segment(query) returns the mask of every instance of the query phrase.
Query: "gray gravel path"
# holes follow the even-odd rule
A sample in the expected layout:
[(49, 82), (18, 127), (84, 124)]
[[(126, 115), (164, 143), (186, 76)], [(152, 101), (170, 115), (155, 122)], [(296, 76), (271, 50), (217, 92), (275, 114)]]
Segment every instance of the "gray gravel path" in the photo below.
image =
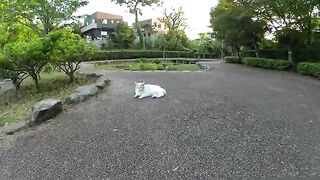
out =
[[(285, 72), (266, 71), (237, 65), (215, 64), (213, 71), (185, 73), (173, 72), (169, 73), (153, 72), (110, 72), (106, 74), (112, 81), (106, 92), (62, 114), (52, 121), (42, 125), (35, 130), (14, 135), (0, 141), (0, 179), (7, 179), (244, 179), (242, 178), (255, 179), (263, 177), (315, 177), (320, 175), (320, 82), (307, 77)], [(147, 99), (139, 100), (133, 98), (134, 81), (144, 81), (161, 85), (167, 89), (168, 96), (158, 100)]]

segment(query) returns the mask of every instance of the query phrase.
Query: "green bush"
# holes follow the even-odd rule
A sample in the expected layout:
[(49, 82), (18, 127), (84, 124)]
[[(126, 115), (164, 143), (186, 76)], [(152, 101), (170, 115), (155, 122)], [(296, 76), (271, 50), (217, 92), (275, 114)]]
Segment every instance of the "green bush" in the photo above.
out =
[[(320, 53), (319, 49), (312, 48), (314, 49), (294, 49), (292, 50), (293, 54), (293, 61), (294, 63), (305, 62), (320, 62), (319, 56), (320, 58)], [(280, 59), (287, 60), (288, 58), (288, 50), (286, 49), (260, 49), (262, 50), (258, 50), (259, 56), (261, 58), (276, 59)], [(242, 52), (242, 56), (245, 57), (256, 57), (255, 50), (247, 50)]]
[[(150, 58), (163, 58), (163, 51), (159, 50), (116, 50), (112, 51), (99, 51), (95, 52), (93, 58), (91, 59), (92, 61), (105, 60), (129, 59)], [(198, 55), (192, 52), (176, 51), (165, 51), (165, 57), (168, 58), (194, 58), (198, 57)], [(206, 54), (206, 58), (217, 58), (218, 56), (219, 55), (213, 54)], [(204, 57), (201, 54), (200, 58)]]
[(292, 64), (290, 62), (282, 60), (271, 59), (259, 58), (255, 58), (247, 57), (243, 59), (244, 64), (249, 65), (247, 66), (259, 67), (267, 69), (273, 69), (282, 71), (284, 70), (288, 70), (291, 66)]
[(240, 57), (234, 56), (227, 56), (224, 58), (227, 63), (232, 63), (241, 64), (242, 63), (240, 59), (238, 58)]
[(310, 75), (316, 77), (320, 79), (320, 63), (313, 63), (303, 62), (298, 64), (298, 68), (297, 68), (299, 73), (307, 75)]
[(162, 62), (161, 60), (155, 60), (154, 63), (159, 64), (163, 63)]
[[(258, 50), (259, 58), (276, 59), (280, 59), (287, 60), (288, 58), (288, 50), (286, 49), (260, 49), (262, 50)], [(245, 50), (247, 51), (243, 51), (242, 54), (243, 57), (256, 57), (256, 51), (254, 50)]]
[(157, 69), (157, 65), (153, 63), (139, 63), (139, 66), (140, 70), (144, 71), (148, 70), (153, 71)]
[(93, 54), (95, 49), (93, 45), (88, 43), (84, 40), (78, 35), (71, 32), (67, 30), (60, 30), (54, 31), (49, 33), (50, 41), (52, 49), (49, 54), (51, 62), (67, 75), (68, 75), (72, 83), (75, 79), (75, 75), (76, 71), (80, 68), (80, 63), (84, 61), (90, 60)]

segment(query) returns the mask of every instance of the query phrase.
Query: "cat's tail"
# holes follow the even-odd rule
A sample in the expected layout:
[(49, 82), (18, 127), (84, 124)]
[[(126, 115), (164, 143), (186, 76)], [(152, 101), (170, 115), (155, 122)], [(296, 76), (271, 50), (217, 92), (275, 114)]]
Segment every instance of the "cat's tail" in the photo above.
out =
[(163, 91), (164, 95), (167, 95), (166, 90), (164, 88)]

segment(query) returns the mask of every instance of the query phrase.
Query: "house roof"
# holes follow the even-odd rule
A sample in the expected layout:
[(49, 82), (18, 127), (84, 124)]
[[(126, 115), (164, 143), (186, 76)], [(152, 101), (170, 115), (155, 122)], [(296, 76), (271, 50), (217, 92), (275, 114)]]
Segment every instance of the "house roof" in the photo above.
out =
[(95, 12), (94, 14), (96, 19), (109, 19), (118, 20), (122, 20), (123, 18), (122, 16), (108, 13), (100, 12)]

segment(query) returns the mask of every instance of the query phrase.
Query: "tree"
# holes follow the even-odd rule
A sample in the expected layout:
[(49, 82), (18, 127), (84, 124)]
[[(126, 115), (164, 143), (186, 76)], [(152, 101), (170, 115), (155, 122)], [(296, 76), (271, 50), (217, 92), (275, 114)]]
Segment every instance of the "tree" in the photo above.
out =
[(218, 6), (211, 11), (211, 26), (214, 32), (219, 39), (222, 39), (232, 47), (237, 52), (237, 56), (241, 59), (240, 51), (242, 46), (254, 45), (256, 48), (258, 43), (264, 35), (266, 28), (264, 21), (253, 20), (253, 16), (249, 10), (247, 10), (243, 7), (237, 5), (231, 0), (220, 0)]
[(140, 44), (143, 48), (144, 49), (145, 49), (144, 36), (141, 28), (139, 22), (139, 15), (142, 15), (142, 7), (151, 6), (155, 4), (161, 5), (160, 4), (163, 2), (160, 0), (110, 0), (113, 2), (117, 2), (115, 3), (121, 5), (125, 5), (129, 10), (129, 12), (135, 15), (135, 25), (139, 36)]
[(20, 85), (28, 76), (28, 74), (22, 70), (19, 66), (19, 64), (13, 63), (10, 60), (4, 52), (0, 52), (0, 78), (7, 79), (5, 78), (11, 79), (16, 90), (18, 90), (20, 89)]
[(163, 17), (159, 18), (159, 21), (165, 24), (168, 29), (169, 32), (174, 31), (181, 29), (185, 29), (187, 26), (186, 21), (185, 14), (182, 8), (183, 7), (179, 7), (179, 9), (171, 8), (170, 12), (168, 9), (164, 9), (163, 13)]
[(112, 36), (111, 37), (113, 41), (113, 43), (115, 43), (118, 48), (128, 48), (133, 44), (135, 37), (133, 31), (128, 25), (126, 22), (119, 22), (117, 25), (116, 30), (114, 35)]
[(2, 0), (0, 7), (0, 20), (10, 23), (15, 23), (17, 22), (31, 29), (37, 33), (41, 36), (45, 36), (47, 34), (51, 31), (56, 30), (69, 20), (72, 20), (76, 17), (72, 15), (77, 9), (87, 4), (89, 2), (86, 0), (27, 0), (29, 1), (21, 0), (17, 0), (13, 1), (9, 0)]
[(37, 34), (36, 34), (28, 28), (22, 25), (17, 23), (9, 25), (10, 24), (4, 23), (0, 23), (0, 48), (2, 48), (7, 44), (12, 42), (23, 41), (24, 41), (37, 37)]
[(188, 44), (188, 39), (186, 35), (184, 30), (186, 27), (186, 20), (184, 17), (184, 12), (182, 8), (176, 9), (172, 8), (169, 12), (166, 8), (163, 12), (163, 17), (159, 18), (159, 21), (165, 24), (168, 29), (168, 33), (161, 36), (156, 44), (159, 47), (164, 50), (168, 49), (173, 50), (185, 50)]
[(155, 47), (164, 50), (169, 50), (176, 51), (185, 50), (188, 44), (188, 39), (184, 31), (182, 30), (175, 30), (177, 31), (173, 31), (166, 33), (168, 34), (160, 35), (159, 37), (155, 44)]
[(306, 46), (310, 46), (312, 43), (314, 34), (314, 30), (317, 26), (316, 24), (317, 18), (313, 15), (319, 13), (320, 8), (320, 4), (319, 0), (271, 0), (237, 0), (236, 2), (244, 6), (254, 12), (257, 19), (262, 19), (267, 22), (269, 26), (273, 29), (273, 33), (283, 29), (291, 29), (297, 31), (299, 31), (304, 34)]
[(90, 60), (93, 54), (95, 49), (94, 45), (88, 43), (78, 35), (71, 32), (67, 30), (60, 30), (58, 31), (50, 32), (49, 34), (51, 46), (54, 48), (49, 51), (50, 61), (58, 67), (62, 71), (69, 76), (70, 82), (74, 82), (75, 78), (75, 73), (80, 67), (80, 63), (87, 60)]
[(38, 77), (43, 68), (47, 63), (48, 61), (47, 54), (48, 50), (46, 49), (47, 47), (45, 42), (44, 39), (40, 38), (35, 38), (27, 42), (17, 42), (6, 44), (3, 51), (4, 51), (5, 56), (10, 63), (10, 67), (14, 67), (17, 71), (26, 73), (33, 78), (37, 90), (40, 90), (39, 81)]

